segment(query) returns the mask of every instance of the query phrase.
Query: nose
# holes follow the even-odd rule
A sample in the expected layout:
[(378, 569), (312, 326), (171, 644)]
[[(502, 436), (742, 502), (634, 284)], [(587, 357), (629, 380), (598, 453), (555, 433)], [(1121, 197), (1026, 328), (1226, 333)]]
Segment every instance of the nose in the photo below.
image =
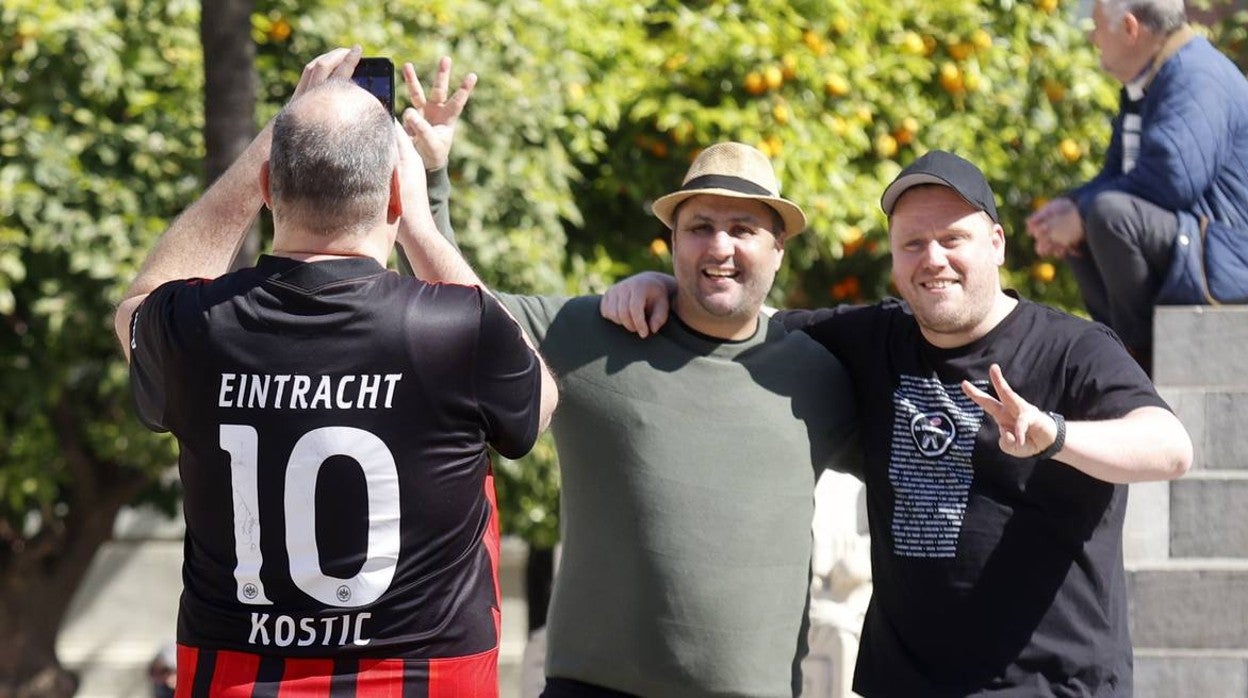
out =
[(933, 240), (926, 245), (922, 253), (922, 262), (924, 266), (940, 268), (946, 266), (947, 262), (947, 256), (945, 248), (938, 242)]
[(722, 257), (730, 256), (733, 252), (734, 244), (732, 236), (726, 230), (718, 230), (713, 234), (708, 242), (708, 251), (713, 254)]

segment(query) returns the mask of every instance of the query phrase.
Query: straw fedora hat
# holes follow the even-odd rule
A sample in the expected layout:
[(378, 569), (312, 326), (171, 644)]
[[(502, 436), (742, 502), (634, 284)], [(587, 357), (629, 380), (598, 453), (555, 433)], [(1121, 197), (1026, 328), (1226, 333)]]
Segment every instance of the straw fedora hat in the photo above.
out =
[(708, 147), (702, 151), (692, 163), (679, 189), (655, 200), (652, 205), (653, 212), (669, 229), (673, 227), (673, 213), (679, 204), (689, 198), (703, 194), (758, 200), (766, 204), (778, 212), (785, 226), (786, 235), (790, 236), (802, 232), (807, 222), (801, 207), (779, 196), (779, 185), (770, 161), (762, 152), (751, 146), (736, 142), (723, 142)]

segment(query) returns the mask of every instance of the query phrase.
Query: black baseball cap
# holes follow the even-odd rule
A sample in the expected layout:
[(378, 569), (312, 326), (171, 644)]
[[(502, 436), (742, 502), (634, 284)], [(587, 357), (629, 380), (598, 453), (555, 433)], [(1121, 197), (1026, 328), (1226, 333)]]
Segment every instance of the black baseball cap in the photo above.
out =
[(972, 163), (948, 151), (932, 150), (923, 155), (904, 169), (885, 190), (881, 199), (881, 208), (891, 218), (895, 204), (904, 192), (915, 186), (926, 184), (934, 184), (950, 187), (972, 206), (987, 213), (994, 222), (1000, 223), (993, 193), (982, 172)]

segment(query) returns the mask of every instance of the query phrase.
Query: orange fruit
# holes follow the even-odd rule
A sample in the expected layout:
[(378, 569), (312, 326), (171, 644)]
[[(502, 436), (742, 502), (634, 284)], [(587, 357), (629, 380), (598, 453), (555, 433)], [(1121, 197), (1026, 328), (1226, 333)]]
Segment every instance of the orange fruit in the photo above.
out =
[(779, 138), (773, 135), (769, 135), (757, 144), (758, 149), (770, 158), (778, 156), (782, 151), (782, 143)]
[(961, 72), (957, 65), (951, 62), (944, 62), (939, 69), (939, 81), (942, 87), (948, 92), (952, 94), (959, 94), (965, 90), (965, 86)]
[(776, 104), (772, 110), (772, 116), (777, 123), (781, 125), (786, 125), (790, 119), (790, 112), (788, 108), (785, 104)]
[(851, 88), (850, 84), (847, 79), (838, 74), (833, 74), (826, 77), (824, 84), (824, 89), (826, 94), (833, 97), (842, 97), (848, 94)]
[(272, 24), (267, 34), (268, 37), (271, 41), (279, 43), (285, 41), (292, 34), (292, 27), (288, 21), (284, 18), (278, 17)]
[(1065, 138), (1059, 144), (1058, 148), (1061, 155), (1067, 162), (1072, 164), (1078, 161), (1082, 156), (1082, 150), (1079, 144), (1074, 140), (1070, 138)]
[(896, 155), (899, 146), (896, 138), (890, 134), (885, 133), (876, 137), (874, 145), (876, 153), (881, 157), (886, 158), (890, 158)]
[(817, 33), (812, 30), (806, 30), (803, 34), (803, 43), (815, 54), (821, 56), (826, 52), (826, 45), (822, 37)]
[(913, 31), (906, 31), (902, 36), (900, 43), (901, 48), (903, 52), (908, 54), (917, 55), (925, 53), (926, 47), (923, 39), (920, 35)]
[(956, 60), (964, 60), (970, 56), (974, 50), (974, 46), (966, 42), (957, 42), (948, 46), (947, 50), (950, 56)]
[(972, 45), (979, 50), (987, 50), (991, 48), (993, 44), (993, 39), (991, 34), (982, 27), (973, 31), (970, 40)]
[(763, 93), (766, 89), (766, 85), (763, 77), (761, 73), (755, 71), (747, 74), (744, 79), (743, 84), (746, 91), (752, 95), (757, 95)]
[(861, 284), (859, 280), (856, 276), (850, 276), (832, 285), (830, 289), (831, 296), (836, 300), (857, 299), (861, 294)]
[(913, 140), (919, 128), (919, 122), (913, 117), (905, 117), (894, 131), (893, 134), (899, 145), (909, 145)]
[(839, 137), (844, 135), (849, 131), (849, 126), (843, 117), (837, 116), (832, 116), (825, 114), (823, 120), (833, 134)]
[(1056, 268), (1051, 262), (1043, 261), (1038, 261), (1031, 266), (1031, 277), (1036, 281), (1042, 283), (1050, 283), (1056, 278)]
[(672, 142), (678, 145), (682, 145), (688, 141), (693, 131), (693, 125), (687, 121), (682, 121), (675, 126), (669, 129), (667, 133)]
[(772, 65), (765, 68), (762, 73), (764, 82), (768, 89), (775, 90), (782, 86), (784, 79), (783, 73), (780, 67)]
[(1066, 87), (1055, 79), (1050, 78), (1045, 80), (1044, 85), (1044, 92), (1051, 103), (1056, 103), (1060, 102), (1065, 98), (1066, 92)]
[(842, 232), (840, 236), (842, 241), (844, 256), (852, 255), (860, 249), (865, 241), (865, 237), (860, 227), (856, 226), (850, 226)]
[(785, 80), (791, 80), (796, 77), (796, 74), (798, 62), (796, 56), (789, 54), (785, 54), (782, 58), (781, 64), (782, 66), (782, 75)]

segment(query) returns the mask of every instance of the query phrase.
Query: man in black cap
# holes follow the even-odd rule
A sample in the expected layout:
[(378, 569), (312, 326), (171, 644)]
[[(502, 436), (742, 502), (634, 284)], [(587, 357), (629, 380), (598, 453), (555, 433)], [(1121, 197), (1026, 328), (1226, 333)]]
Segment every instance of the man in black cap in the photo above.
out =
[[(948, 152), (934, 151), (913, 162), (885, 191), (880, 205), (888, 216), (893, 279), (904, 300), (889, 299), (870, 306), (778, 313), (787, 327), (803, 329), (840, 358), (850, 371), (860, 412), (875, 591), (865, 618), (853, 689), (863, 696), (1065, 695), (1131, 696), (1132, 676), (1121, 538), (1128, 482), (1175, 478), (1191, 465), (1190, 437), (1109, 329), (1026, 300), (1001, 288), (998, 270), (1004, 262), (1005, 238), (988, 184), (976, 166)], [(626, 291), (630, 298), (613, 300), (627, 307), (653, 300), (653, 285)]]

